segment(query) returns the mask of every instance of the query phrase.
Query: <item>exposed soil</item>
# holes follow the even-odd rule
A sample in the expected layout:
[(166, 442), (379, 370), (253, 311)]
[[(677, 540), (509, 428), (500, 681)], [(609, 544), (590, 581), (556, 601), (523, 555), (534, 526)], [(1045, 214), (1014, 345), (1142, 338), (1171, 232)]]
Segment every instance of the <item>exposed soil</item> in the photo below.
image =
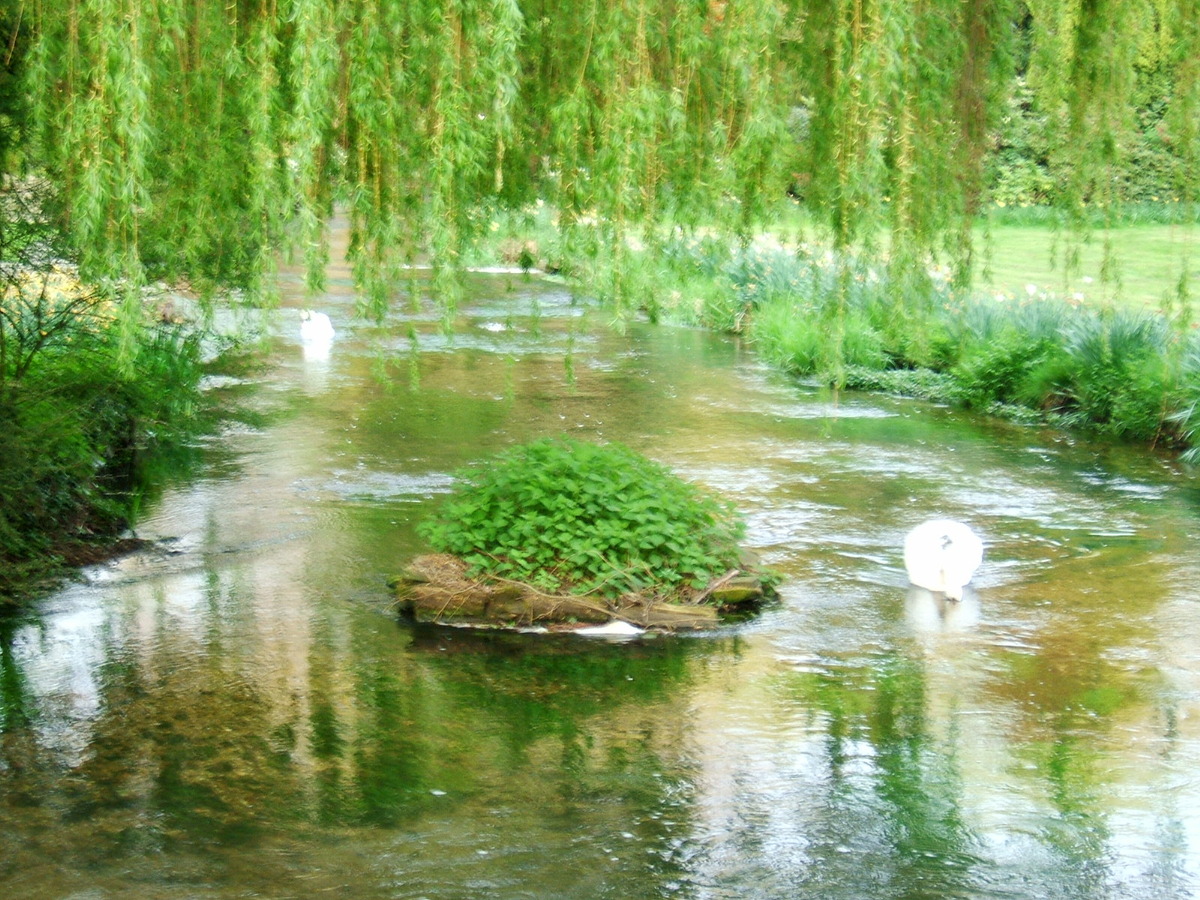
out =
[(96, 536), (88, 540), (66, 539), (57, 542), (49, 552), (39, 558), (22, 560), (16, 564), (8, 564), (0, 558), (0, 567), (5, 567), (0, 578), (0, 608), (19, 608), (70, 578), (72, 573), (81, 568), (110, 561), (142, 549), (151, 543), (141, 538), (111, 538)]
[(131, 537), (104, 541), (94, 541), (70, 543), (57, 549), (64, 565), (75, 568), (98, 564), (116, 559), (147, 547), (151, 543), (145, 539)]

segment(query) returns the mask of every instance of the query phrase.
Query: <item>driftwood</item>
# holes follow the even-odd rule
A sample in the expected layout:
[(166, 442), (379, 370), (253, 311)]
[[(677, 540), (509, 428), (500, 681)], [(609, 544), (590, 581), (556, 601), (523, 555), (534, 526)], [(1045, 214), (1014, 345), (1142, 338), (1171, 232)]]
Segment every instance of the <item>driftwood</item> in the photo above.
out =
[(466, 562), (447, 554), (429, 554), (417, 558), (392, 583), (402, 612), (422, 622), (520, 627), (542, 625), (558, 630), (613, 621), (624, 621), (642, 628), (658, 630), (703, 629), (719, 625), (719, 609), (757, 603), (764, 598), (763, 578), (738, 570), (731, 570), (685, 602), (667, 602), (638, 595), (627, 595), (618, 599), (542, 592), (531, 585), (499, 578), (469, 578)]

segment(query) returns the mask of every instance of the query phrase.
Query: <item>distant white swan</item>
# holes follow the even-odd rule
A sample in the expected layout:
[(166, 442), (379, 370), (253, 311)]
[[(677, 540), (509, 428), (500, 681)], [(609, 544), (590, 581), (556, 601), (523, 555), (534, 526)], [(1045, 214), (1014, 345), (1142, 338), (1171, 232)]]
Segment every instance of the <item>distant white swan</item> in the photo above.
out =
[(326, 314), (305, 309), (300, 312), (301, 323), (300, 328), (300, 339), (307, 343), (312, 342), (317, 343), (329, 341), (334, 335), (334, 330), (330, 319)]
[(982, 562), (983, 542), (969, 526), (957, 521), (940, 519), (925, 522), (909, 531), (904, 543), (904, 560), (908, 578), (914, 585), (945, 596), (949, 600), (961, 600), (965, 588)]
[(305, 360), (311, 362), (321, 362), (328, 360), (335, 332), (330, 319), (326, 314), (305, 309), (300, 311), (300, 337)]

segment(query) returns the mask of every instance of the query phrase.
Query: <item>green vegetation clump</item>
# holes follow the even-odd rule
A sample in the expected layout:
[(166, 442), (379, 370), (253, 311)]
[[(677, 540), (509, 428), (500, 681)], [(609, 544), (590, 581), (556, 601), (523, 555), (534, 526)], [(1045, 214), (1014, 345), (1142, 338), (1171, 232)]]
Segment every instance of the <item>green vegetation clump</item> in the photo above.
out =
[(181, 448), (197, 422), (196, 409), (201, 371), (200, 335), (179, 324), (148, 324), (131, 346), (124, 347), (113, 295), (80, 282), (74, 268), (58, 263), (6, 267), (0, 275), (0, 435), (0, 601), (20, 597), (58, 570), (59, 564), (82, 564), (103, 555), (106, 544), (134, 518), (148, 463), (168, 449)]
[(739, 565), (738, 541), (745, 527), (731, 507), (674, 476), (669, 470), (617, 443), (598, 445), (559, 437), (520, 445), (458, 475), (462, 484), (434, 518), (421, 524), (420, 532), (437, 550), (462, 557), (476, 574), (488, 574), (525, 582), (547, 591), (598, 594), (615, 598), (628, 593), (668, 596), (704, 588), (713, 578)]

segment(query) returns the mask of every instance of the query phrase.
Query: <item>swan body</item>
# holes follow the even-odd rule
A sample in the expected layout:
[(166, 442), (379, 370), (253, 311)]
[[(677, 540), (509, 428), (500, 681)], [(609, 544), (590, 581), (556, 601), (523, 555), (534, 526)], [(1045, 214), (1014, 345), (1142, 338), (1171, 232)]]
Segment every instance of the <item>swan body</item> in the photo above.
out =
[(303, 356), (307, 363), (323, 364), (329, 360), (334, 336), (334, 329), (328, 316), (323, 313), (301, 310), (300, 337)]
[(904, 543), (904, 561), (908, 577), (912, 584), (935, 593), (940, 593), (950, 600), (961, 601), (964, 587), (968, 584), (981, 563), (983, 555), (983, 542), (968, 525), (952, 520), (939, 519), (925, 522), (909, 531)]
[(326, 314), (303, 309), (300, 314), (301, 321), (300, 330), (301, 340), (306, 343), (320, 343), (327, 342), (333, 338), (334, 330), (330, 319)]

